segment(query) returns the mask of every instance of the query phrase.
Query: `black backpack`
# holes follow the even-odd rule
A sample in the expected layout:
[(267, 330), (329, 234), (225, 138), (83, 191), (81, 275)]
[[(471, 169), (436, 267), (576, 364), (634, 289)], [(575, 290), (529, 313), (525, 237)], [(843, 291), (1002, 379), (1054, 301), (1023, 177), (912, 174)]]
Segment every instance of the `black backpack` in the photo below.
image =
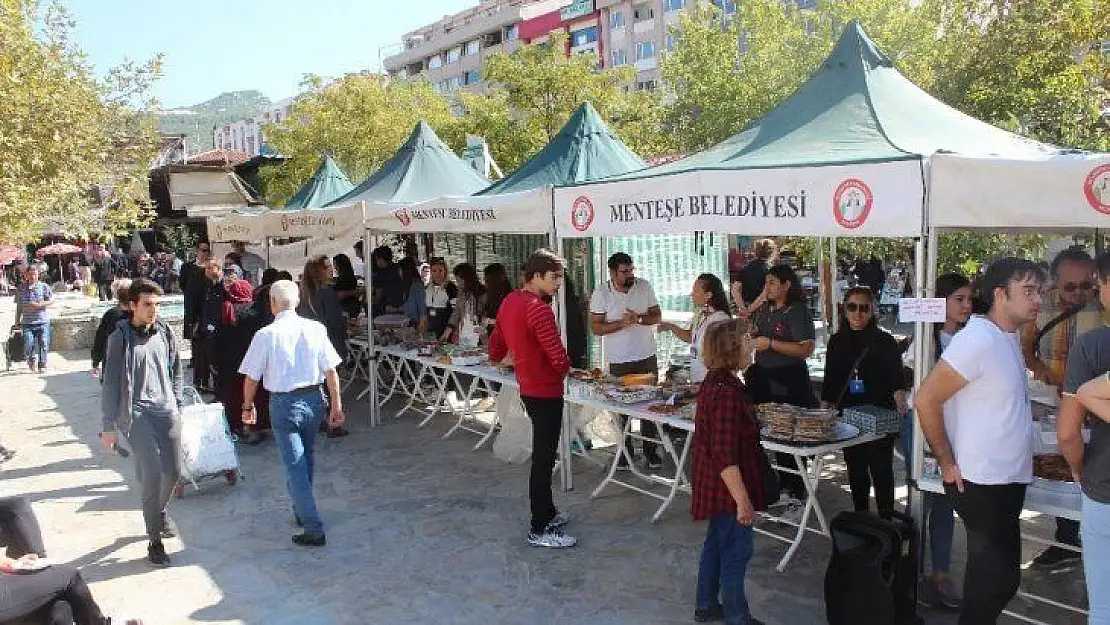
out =
[(883, 519), (870, 512), (842, 512), (833, 519), (830, 526), (833, 548), (825, 579), (826, 614), (829, 625), (913, 625), (920, 622), (916, 616), (917, 536), (912, 519), (898, 512), (890, 519)]

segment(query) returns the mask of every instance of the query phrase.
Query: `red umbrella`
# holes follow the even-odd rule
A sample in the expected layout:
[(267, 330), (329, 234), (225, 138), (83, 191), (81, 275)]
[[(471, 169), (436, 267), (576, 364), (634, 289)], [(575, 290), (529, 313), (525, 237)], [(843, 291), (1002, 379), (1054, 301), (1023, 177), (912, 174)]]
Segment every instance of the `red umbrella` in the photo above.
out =
[(24, 256), (24, 250), (20, 247), (9, 245), (0, 245), (0, 266), (5, 266)]

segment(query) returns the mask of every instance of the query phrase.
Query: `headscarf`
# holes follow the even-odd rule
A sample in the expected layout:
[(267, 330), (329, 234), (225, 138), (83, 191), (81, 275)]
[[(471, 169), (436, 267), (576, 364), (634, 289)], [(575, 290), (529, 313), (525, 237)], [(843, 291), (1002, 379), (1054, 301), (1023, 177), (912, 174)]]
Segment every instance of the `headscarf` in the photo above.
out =
[(253, 302), (253, 286), (246, 280), (239, 279), (225, 287), (225, 291), (226, 297), (221, 307), (223, 324), (227, 326), (232, 326), (236, 324), (237, 318), (235, 309), (235, 305), (249, 304)]

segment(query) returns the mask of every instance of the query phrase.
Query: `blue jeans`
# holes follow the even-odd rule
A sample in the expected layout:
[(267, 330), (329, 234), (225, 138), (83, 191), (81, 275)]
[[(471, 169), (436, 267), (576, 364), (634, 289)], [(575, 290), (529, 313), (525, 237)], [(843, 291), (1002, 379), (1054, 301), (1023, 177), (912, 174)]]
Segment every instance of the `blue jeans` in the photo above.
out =
[(286, 474), (286, 485), (293, 504), (294, 512), (301, 521), (307, 534), (323, 534), (323, 525), (317, 510), (312, 488), (314, 465), (314, 448), (315, 438), (326, 411), (326, 407), (321, 389), (316, 386), (287, 393), (271, 393), (269, 405), (272, 430)]
[(726, 625), (746, 625), (752, 620), (744, 589), (746, 570), (754, 550), (754, 533), (751, 526), (743, 526), (737, 520), (735, 514), (717, 514), (710, 518), (701, 556), (697, 587), (697, 609), (706, 609), (723, 605)]
[[(923, 510), (923, 521), (928, 531), (928, 541), (930, 549), (931, 572), (947, 574), (950, 570), (952, 546), (954, 538), (955, 518), (954, 510), (951, 500), (946, 496), (919, 490), (922, 496)], [(903, 421), (901, 432), (901, 446), (906, 465), (907, 482), (912, 478), (912, 462), (914, 447), (914, 415), (911, 411)]]
[(1081, 533), (1083, 549), (1083, 561), (1089, 600), (1089, 625), (1110, 625), (1110, 595), (1107, 591), (1110, 586), (1110, 504), (1099, 503), (1084, 495), (1082, 502), (1082, 512)]
[(50, 322), (45, 323), (27, 324), (22, 325), (22, 334), (24, 343), (26, 358), (29, 365), (36, 364), (39, 366), (45, 366), (50, 344)]

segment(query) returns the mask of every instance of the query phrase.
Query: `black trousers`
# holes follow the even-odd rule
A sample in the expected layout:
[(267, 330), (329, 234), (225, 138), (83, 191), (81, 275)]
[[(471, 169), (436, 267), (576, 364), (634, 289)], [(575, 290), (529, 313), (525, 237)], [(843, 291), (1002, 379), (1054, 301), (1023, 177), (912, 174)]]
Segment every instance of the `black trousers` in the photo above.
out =
[(40, 527), (27, 501), (21, 497), (6, 497), (0, 499), (0, 545), (6, 546), (8, 557), (15, 559), (32, 553), (42, 557), (46, 555)]
[(113, 297), (111, 290), (111, 282), (96, 282), (98, 297), (100, 301), (110, 301)]
[(869, 511), (870, 495), (873, 484), (878, 513), (882, 518), (891, 518), (894, 510), (894, 478), (893, 457), (894, 435), (888, 435), (877, 440), (845, 448), (843, 453), (847, 468), (854, 509), (858, 511)]
[[(624, 363), (610, 363), (610, 374), (614, 376), (620, 376), (632, 374), (643, 374), (658, 373), (658, 363), (655, 355), (643, 360)], [(657, 425), (653, 422), (645, 420), (640, 420), (640, 434), (645, 437), (658, 438), (658, 433)], [(650, 459), (658, 458), (657, 444), (647, 440), (643, 440), (642, 445), (644, 456)], [(634, 457), (634, 446), (632, 437), (625, 437), (624, 446), (628, 451), (630, 457)], [(620, 424), (623, 430), (625, 416), (622, 416)]]
[(531, 398), (522, 396), (522, 401), (533, 425), (531, 466), (529, 477), (529, 494), (531, 517), (531, 530), (536, 533), (543, 533), (549, 522), (558, 514), (553, 501), (552, 486), (552, 474), (557, 456), (558, 444), (562, 426), (564, 398)]
[(967, 563), (964, 581), (964, 599), (958, 625), (987, 625), (995, 623), (1003, 610), (1016, 593), (1020, 583), (1021, 543), (1019, 516), (1023, 506), (1027, 486), (1023, 484), (981, 485), (964, 480), (965, 489), (963, 493), (958, 492), (954, 484), (945, 484), (945, 490), (965, 526), (967, 537)]
[(1078, 547), (1080, 544), (1080, 522), (1060, 517), (1056, 517), (1056, 524), (1055, 541)]
[(48, 625), (104, 625), (107, 621), (77, 569), (69, 565), (53, 565), (37, 572), (12, 574), (0, 572), (0, 623), (18, 619), (27, 619)]

